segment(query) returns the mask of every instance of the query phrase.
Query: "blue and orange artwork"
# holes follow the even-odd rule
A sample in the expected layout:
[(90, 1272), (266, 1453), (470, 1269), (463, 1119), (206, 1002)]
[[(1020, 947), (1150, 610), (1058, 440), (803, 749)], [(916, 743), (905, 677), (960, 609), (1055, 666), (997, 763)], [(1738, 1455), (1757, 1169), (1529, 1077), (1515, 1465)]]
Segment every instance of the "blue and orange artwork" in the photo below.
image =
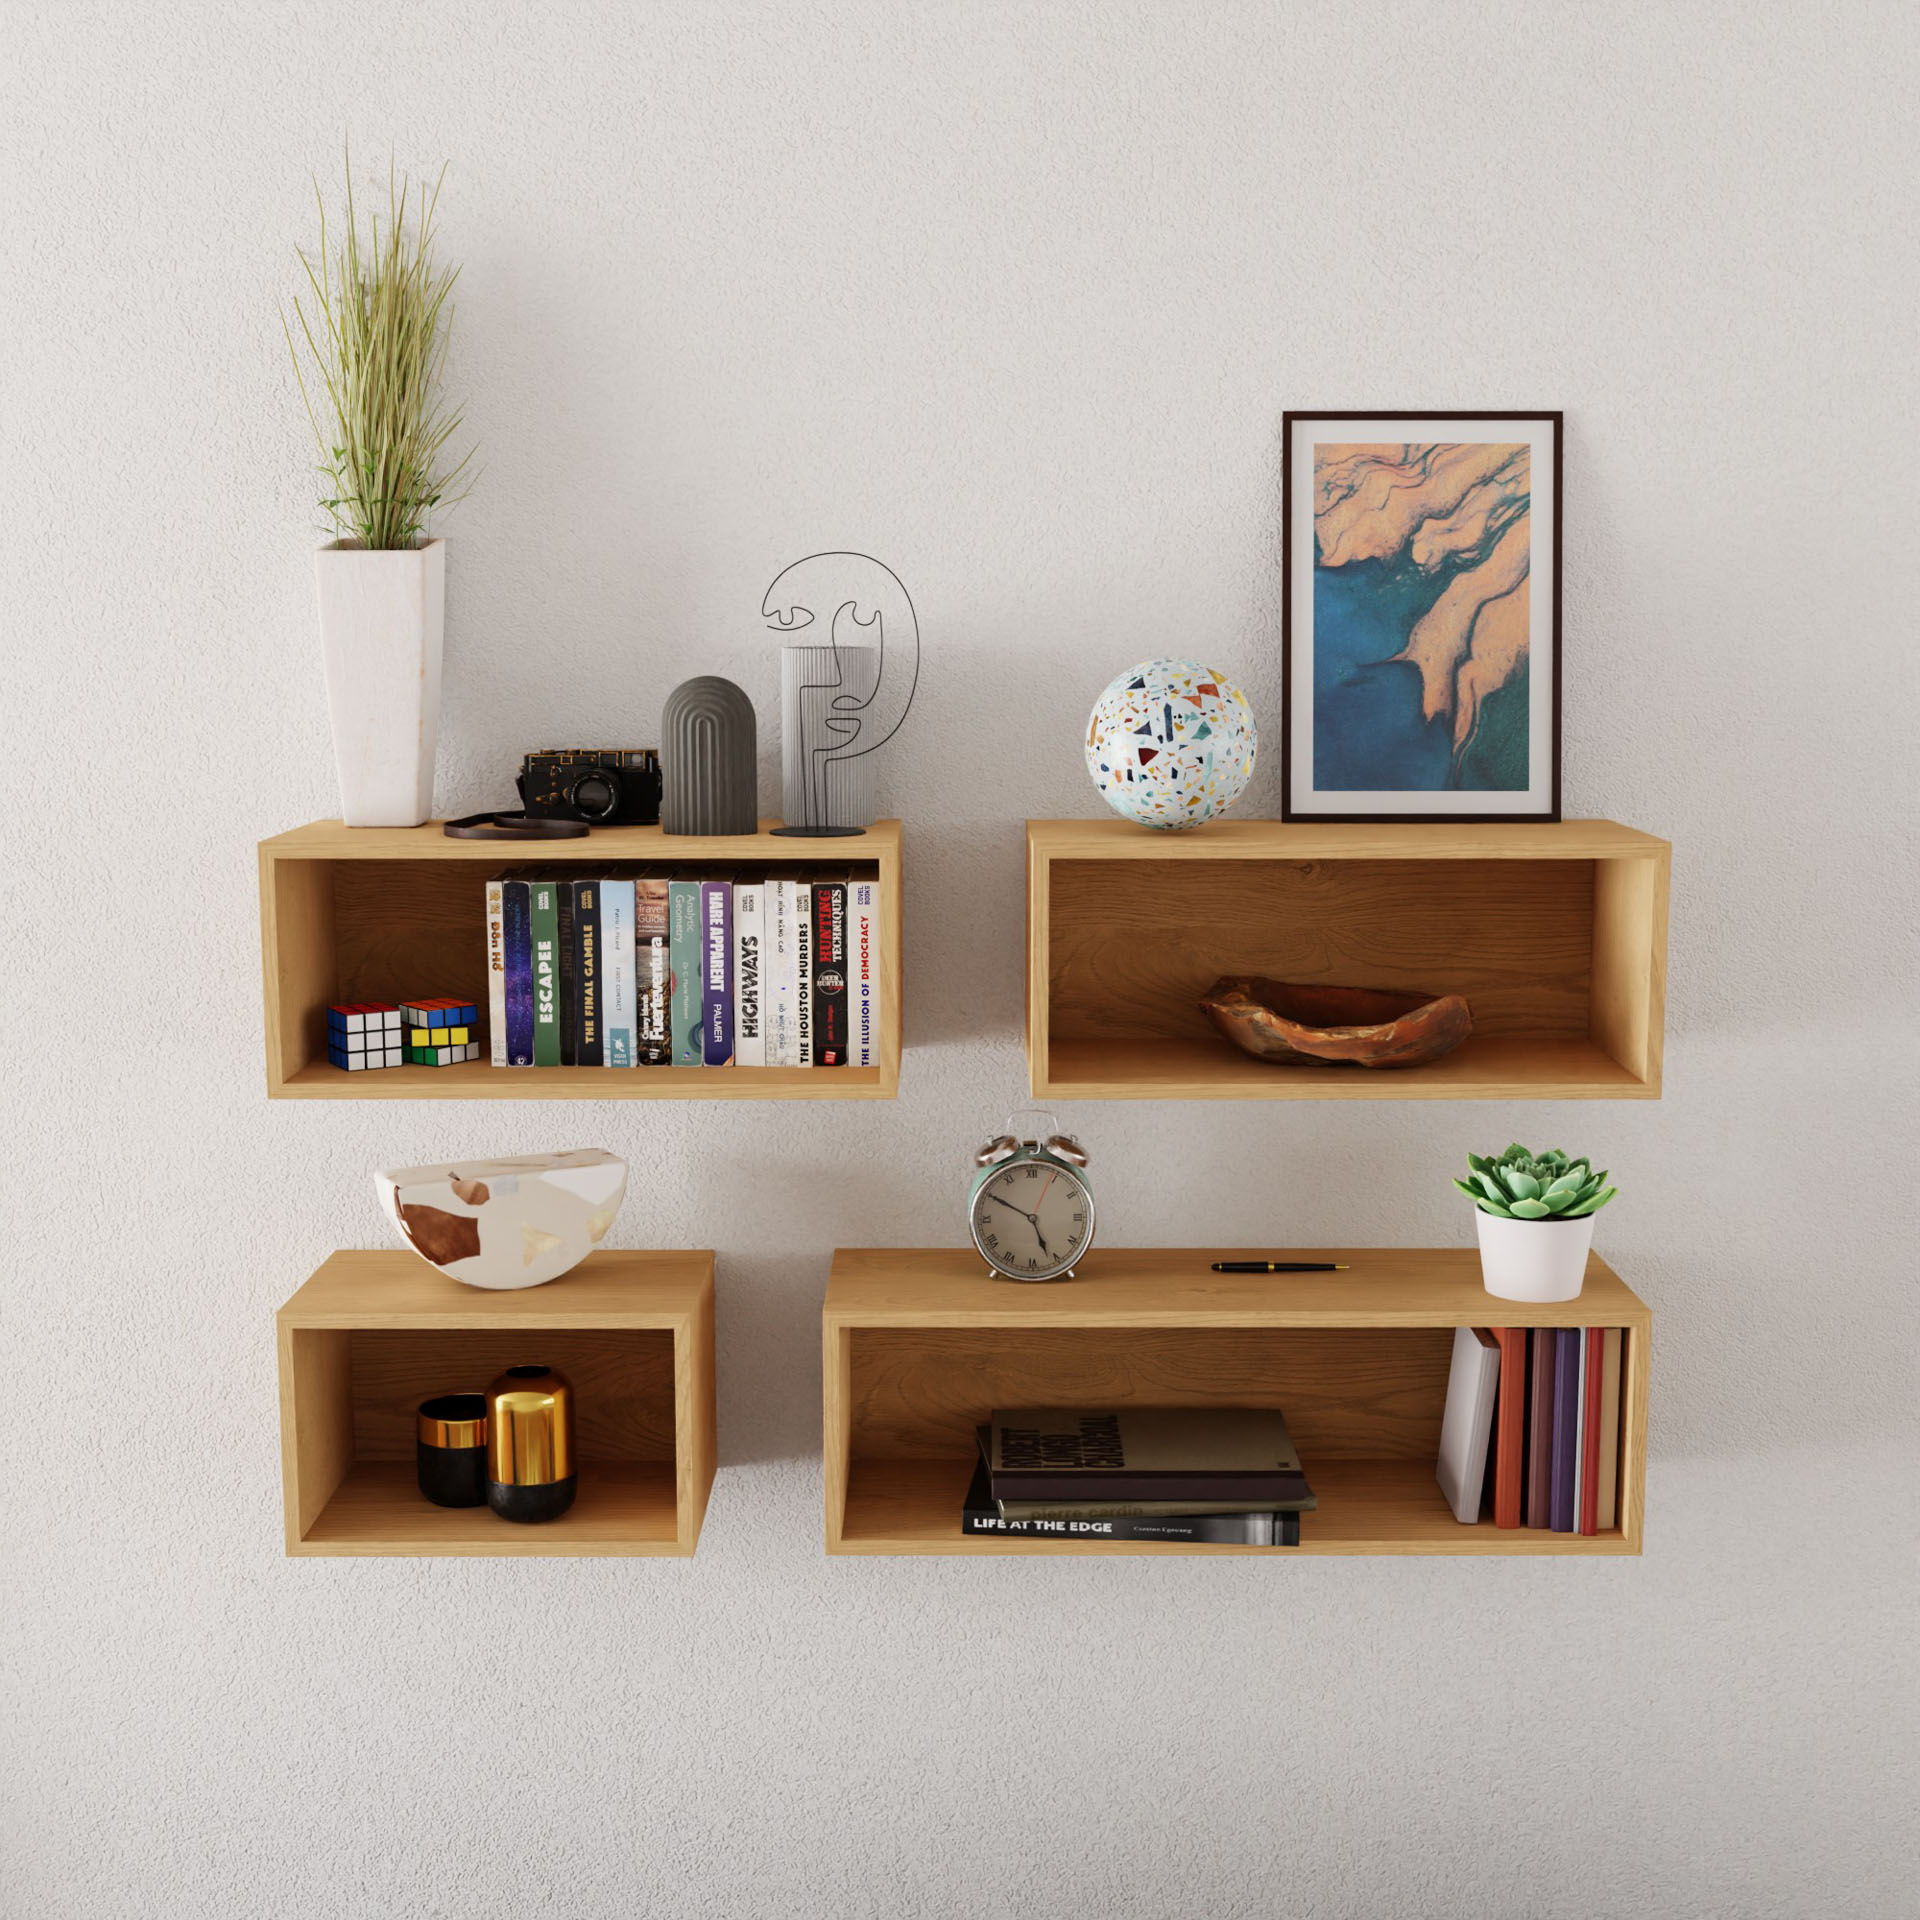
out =
[(1526, 792), (1530, 785), (1530, 448), (1510, 443), (1321, 444), (1314, 446), (1313, 691), (1313, 787), (1317, 792), (1442, 791)]

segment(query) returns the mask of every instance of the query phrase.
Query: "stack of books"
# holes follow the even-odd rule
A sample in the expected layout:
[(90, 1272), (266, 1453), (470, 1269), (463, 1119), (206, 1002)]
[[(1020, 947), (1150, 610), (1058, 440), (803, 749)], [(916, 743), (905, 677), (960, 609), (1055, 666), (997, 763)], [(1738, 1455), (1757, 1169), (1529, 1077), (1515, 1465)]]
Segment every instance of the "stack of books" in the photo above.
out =
[(1129, 1409), (997, 1410), (977, 1432), (979, 1458), (962, 1514), (963, 1534), (1185, 1544), (1298, 1545), (1301, 1513), (1317, 1505), (1280, 1411), (1267, 1409)]
[(1595, 1328), (1461, 1328), (1456, 1331), (1436, 1476), (1458, 1520), (1473, 1525), (1490, 1506), (1496, 1527), (1529, 1527), (1592, 1536), (1618, 1527), (1623, 1329)]
[(512, 871), (487, 882), (486, 906), (491, 1062), (495, 1067), (823, 1067), (880, 1064), (880, 905), (878, 880), (841, 873), (800, 879), (731, 873), (693, 879), (612, 868), (584, 879)]

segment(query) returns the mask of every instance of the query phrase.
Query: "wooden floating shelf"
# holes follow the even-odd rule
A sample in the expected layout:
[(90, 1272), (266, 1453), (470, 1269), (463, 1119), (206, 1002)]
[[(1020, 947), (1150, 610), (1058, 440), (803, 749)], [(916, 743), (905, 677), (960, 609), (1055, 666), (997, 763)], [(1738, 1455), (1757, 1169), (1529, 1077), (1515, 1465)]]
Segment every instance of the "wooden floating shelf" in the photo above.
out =
[[(897, 1095), (901, 1045), (902, 864), (900, 822), (878, 822), (858, 839), (806, 841), (772, 837), (768, 821), (754, 836), (664, 836), (657, 827), (597, 828), (584, 839), (519, 843), (449, 840), (436, 823), (415, 829), (351, 828), (326, 820), (268, 839), (259, 845), (268, 1093), (275, 1098), (418, 1099), (702, 1099), (747, 1100), (891, 1099)], [(331, 1002), (398, 1002), (428, 994), (458, 996), (486, 1008), (485, 882), (503, 870), (585, 870), (638, 863), (650, 869), (845, 869), (879, 878), (881, 922), (880, 1065), (862, 1068), (496, 1068), (483, 1059), (448, 1068), (410, 1066), (347, 1074), (326, 1061), (324, 1008)]]
[[(406, 1250), (335, 1252), (281, 1309), (278, 1318), (286, 1551), (291, 1555), (690, 1556), (695, 1550), (716, 1465), (712, 1255), (707, 1251), (595, 1252), (573, 1272), (537, 1288), (500, 1292), (464, 1287)], [(437, 1393), (483, 1390), (506, 1365), (555, 1364), (574, 1384), (579, 1487), (574, 1506), (557, 1521), (524, 1526), (497, 1519), (488, 1509), (440, 1509), (419, 1495), (415, 1477), (415, 1408)]]
[[(945, 1250), (839, 1250), (824, 1306), (826, 1549), (831, 1554), (1540, 1554), (1602, 1556), (1641, 1552), (1651, 1312), (1600, 1258), (1591, 1257), (1582, 1297), (1555, 1307), (1497, 1301), (1483, 1291), (1476, 1250), (1094, 1250), (1071, 1282), (1026, 1286), (990, 1279), (973, 1253)], [(995, 1407), (1128, 1405), (1282, 1407), (1320, 1505), (1302, 1518), (1302, 1545), (1285, 1548), (962, 1536), (959, 1511), (974, 1466), (974, 1429)], [(1457, 1522), (1434, 1479), (1454, 1329), (1462, 1325), (1624, 1327), (1619, 1527), (1594, 1537)], [(1257, 1276), (1211, 1274), (1214, 1259), (1273, 1258), (1350, 1261), (1350, 1273)]]
[[(1176, 834), (1109, 820), (1028, 822), (1028, 1053), (1031, 1091), (1037, 1099), (1385, 1099), (1658, 1098), (1661, 1085), (1670, 844), (1613, 822), (1396, 825), (1221, 821)], [(1457, 1051), (1426, 1067), (1394, 1071), (1279, 1066), (1254, 1061), (1219, 1034), (1198, 1007), (1201, 995), (1219, 976), (1240, 973), (1294, 981), (1465, 994), (1476, 1031)]]

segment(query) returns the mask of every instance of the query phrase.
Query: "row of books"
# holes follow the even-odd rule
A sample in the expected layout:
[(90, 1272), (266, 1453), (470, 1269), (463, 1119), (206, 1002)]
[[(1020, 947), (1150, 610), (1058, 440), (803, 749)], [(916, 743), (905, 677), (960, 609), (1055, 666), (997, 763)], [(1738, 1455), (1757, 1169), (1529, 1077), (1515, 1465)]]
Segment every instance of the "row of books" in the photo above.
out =
[(802, 879), (730, 873), (695, 879), (613, 868), (583, 879), (510, 871), (488, 882), (486, 898), (491, 1060), (494, 1067), (814, 1066), (878, 1065), (880, 1044), (880, 909), (878, 880), (841, 873)]
[(1284, 1546), (1299, 1544), (1301, 1514), (1317, 1505), (1280, 1411), (1268, 1409), (1170, 1409), (1129, 1407), (1121, 1410), (1055, 1409), (998, 1410), (976, 1432), (979, 1458), (963, 1505), (961, 1530), (965, 1535)]
[(1587, 1536), (1612, 1531), (1618, 1524), (1623, 1334), (1622, 1328), (1459, 1328), (1456, 1333), (1440, 1446), (1438, 1479), (1459, 1521), (1476, 1524), (1489, 1505), (1497, 1527), (1531, 1527)]

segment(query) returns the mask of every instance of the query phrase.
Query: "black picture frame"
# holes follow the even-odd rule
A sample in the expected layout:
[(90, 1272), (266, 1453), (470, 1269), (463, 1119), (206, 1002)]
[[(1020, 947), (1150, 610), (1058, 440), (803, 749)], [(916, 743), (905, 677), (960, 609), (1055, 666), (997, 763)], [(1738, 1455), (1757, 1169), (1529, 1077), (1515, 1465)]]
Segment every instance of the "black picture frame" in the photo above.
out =
[[(1558, 410), (1289, 410), (1282, 415), (1282, 821), (1295, 822), (1486, 825), (1513, 822), (1558, 822), (1562, 816), (1562, 749), (1561, 706), (1563, 413)], [(1550, 768), (1543, 804), (1491, 811), (1365, 809), (1301, 804), (1295, 789), (1295, 545), (1294, 473), (1296, 426), (1330, 422), (1351, 426), (1353, 439), (1365, 441), (1369, 423), (1456, 422), (1524, 422), (1550, 433), (1552, 561), (1549, 578)], [(1310, 574), (1315, 558), (1310, 550), (1303, 558)], [(1336, 802), (1338, 793), (1329, 789), (1326, 799)], [(1529, 581), (1538, 579), (1529, 560)]]

